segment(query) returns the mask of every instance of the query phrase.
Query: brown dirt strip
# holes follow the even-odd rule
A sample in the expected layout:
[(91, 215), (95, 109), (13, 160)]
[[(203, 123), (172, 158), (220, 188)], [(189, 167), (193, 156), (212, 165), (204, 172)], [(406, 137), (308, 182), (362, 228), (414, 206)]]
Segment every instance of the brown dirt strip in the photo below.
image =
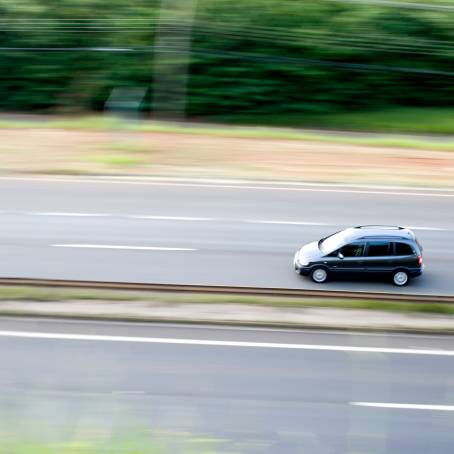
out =
[(110, 175), (117, 174), (123, 175), (268, 179), (292, 181), (444, 187), (454, 187), (454, 153), (441, 151), (405, 149), (291, 140), (244, 138), (232, 138), (179, 133), (136, 132), (116, 131), (109, 132), (75, 131), (60, 129), (1, 129), (0, 134), (0, 168), (3, 173), (92, 174)]

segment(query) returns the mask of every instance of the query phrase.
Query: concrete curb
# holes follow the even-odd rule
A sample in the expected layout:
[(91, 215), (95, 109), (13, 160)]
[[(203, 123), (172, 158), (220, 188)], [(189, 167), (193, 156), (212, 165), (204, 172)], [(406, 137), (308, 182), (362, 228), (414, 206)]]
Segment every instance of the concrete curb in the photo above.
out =
[(431, 192), (452, 194), (454, 190), (453, 186), (427, 186), (403, 185), (380, 183), (373, 184), (357, 183), (351, 183), (347, 181), (330, 182), (326, 181), (311, 181), (287, 180), (267, 178), (257, 178), (227, 177), (187, 176), (167, 175), (155, 176), (121, 173), (106, 173), (86, 172), (79, 174), (34, 172), (16, 171), (12, 173), (0, 173), (0, 180), (17, 180), (40, 181), (91, 183), (130, 183), (182, 185), (200, 185), (208, 187), (225, 186), (240, 189), (246, 189), (250, 186), (264, 186), (271, 190), (286, 187), (296, 188), (329, 189), (350, 189), (360, 193), (365, 190), (377, 190), (385, 192), (403, 192), (410, 191), (418, 193)]

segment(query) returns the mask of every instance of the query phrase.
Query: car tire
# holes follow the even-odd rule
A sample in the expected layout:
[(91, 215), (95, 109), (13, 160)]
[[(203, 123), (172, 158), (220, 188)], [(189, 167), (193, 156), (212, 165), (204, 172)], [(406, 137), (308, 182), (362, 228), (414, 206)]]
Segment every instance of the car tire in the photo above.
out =
[(410, 280), (410, 277), (407, 271), (400, 269), (402, 270), (397, 270), (393, 272), (392, 279), (394, 285), (397, 286), (402, 287), (408, 284)]
[(322, 267), (315, 267), (311, 272), (311, 278), (314, 282), (319, 284), (324, 283), (328, 280), (328, 271), (326, 268)]

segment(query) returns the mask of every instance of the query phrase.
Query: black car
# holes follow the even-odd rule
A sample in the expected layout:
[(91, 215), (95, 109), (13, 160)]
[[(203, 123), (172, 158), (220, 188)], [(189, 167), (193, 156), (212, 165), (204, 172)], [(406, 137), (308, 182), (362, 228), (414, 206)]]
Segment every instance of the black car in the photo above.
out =
[(390, 276), (394, 285), (401, 286), (407, 285), (412, 277), (420, 276), (424, 269), (422, 254), (422, 248), (413, 232), (406, 228), (395, 226), (359, 226), (343, 230), (320, 240), (305, 245), (295, 254), (294, 261), (295, 272), (302, 275), (310, 275), (313, 281), (317, 283), (325, 283), (331, 275), (345, 276), (360, 275), (364, 274)]

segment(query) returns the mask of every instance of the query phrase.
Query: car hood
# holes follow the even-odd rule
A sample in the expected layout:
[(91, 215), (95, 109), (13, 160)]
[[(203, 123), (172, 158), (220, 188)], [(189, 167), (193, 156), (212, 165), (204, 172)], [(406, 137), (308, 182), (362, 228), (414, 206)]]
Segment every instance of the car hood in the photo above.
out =
[(301, 248), (299, 252), (299, 256), (300, 260), (304, 259), (311, 260), (313, 259), (322, 257), (323, 255), (318, 246), (318, 241), (314, 241), (305, 245)]

